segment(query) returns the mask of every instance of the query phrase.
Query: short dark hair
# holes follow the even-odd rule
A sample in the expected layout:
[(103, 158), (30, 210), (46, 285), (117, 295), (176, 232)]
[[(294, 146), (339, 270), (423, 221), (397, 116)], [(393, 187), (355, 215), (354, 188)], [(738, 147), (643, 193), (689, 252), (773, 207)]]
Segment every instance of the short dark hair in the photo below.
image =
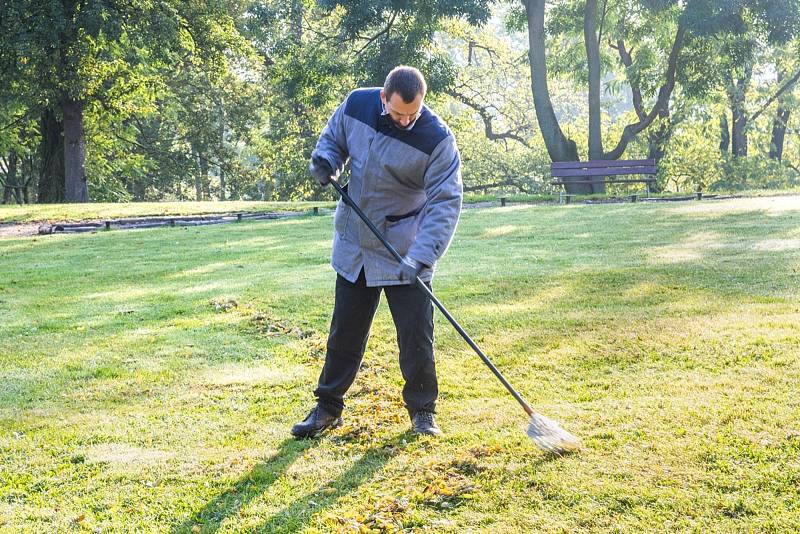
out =
[(405, 103), (412, 103), (418, 95), (426, 96), (427, 86), (424, 76), (417, 68), (401, 65), (396, 67), (387, 75), (384, 86), (384, 93), (387, 100), (395, 93), (399, 93)]

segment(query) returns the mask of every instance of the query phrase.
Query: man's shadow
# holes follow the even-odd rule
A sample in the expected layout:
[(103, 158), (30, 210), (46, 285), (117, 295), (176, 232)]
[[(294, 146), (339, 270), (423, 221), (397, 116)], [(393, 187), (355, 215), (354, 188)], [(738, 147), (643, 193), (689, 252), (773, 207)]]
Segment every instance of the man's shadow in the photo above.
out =
[[(329, 483), (324, 483), (315, 491), (299, 498), (276, 513), (256, 528), (256, 532), (295, 531), (303, 526), (315, 514), (328, 507), (341, 497), (353, 491), (368, 480), (399, 452), (404, 438), (407, 444), (418, 437), (408, 431), (393, 436), (367, 450), (347, 471)], [(200, 526), (202, 533), (216, 532), (227, 517), (234, 516), (251, 501), (266, 491), (304, 452), (317, 444), (318, 440), (302, 440), (288, 439), (281, 443), (280, 449), (269, 459), (255, 466), (234, 484), (172, 530), (173, 534), (191, 532), (193, 527)]]
[(272, 484), (290, 467), (293, 462), (307, 450), (316, 445), (317, 441), (313, 440), (297, 440), (289, 438), (283, 441), (278, 450), (272, 457), (256, 465), (235, 483), (179, 525), (172, 528), (170, 533), (184, 533), (191, 532), (194, 526), (199, 525), (203, 532), (216, 532), (225, 518), (235, 515), (252, 500), (262, 493)]

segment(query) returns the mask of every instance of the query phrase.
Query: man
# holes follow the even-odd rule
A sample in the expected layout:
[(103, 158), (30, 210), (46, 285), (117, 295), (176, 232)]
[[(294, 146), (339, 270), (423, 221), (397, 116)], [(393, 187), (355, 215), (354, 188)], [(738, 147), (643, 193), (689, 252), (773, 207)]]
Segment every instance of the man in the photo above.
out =
[(346, 188), (353, 200), (405, 259), (400, 265), (348, 205), (340, 200), (335, 211), (332, 265), (337, 273), (334, 310), (327, 345), (326, 360), (315, 391), (317, 405), (305, 419), (291, 429), (295, 437), (314, 437), (329, 428), (341, 425), (344, 395), (354, 381), (364, 354), (371, 324), (383, 289), (397, 330), (401, 371), (405, 381), (403, 396), (415, 432), (433, 435), (442, 433), (433, 418), (438, 390), (433, 348), (433, 306), (429, 298), (414, 284), (417, 275), (430, 287), (436, 262), (450, 245), (459, 217), (463, 190), (460, 172), (460, 160), (453, 134), (439, 117), (423, 103), (427, 87), (423, 75), (414, 67), (398, 66), (388, 74), (383, 88), (367, 88), (353, 91), (329, 119), (312, 154), (309, 171), (323, 186), (338, 177), (349, 158), (350, 178)]

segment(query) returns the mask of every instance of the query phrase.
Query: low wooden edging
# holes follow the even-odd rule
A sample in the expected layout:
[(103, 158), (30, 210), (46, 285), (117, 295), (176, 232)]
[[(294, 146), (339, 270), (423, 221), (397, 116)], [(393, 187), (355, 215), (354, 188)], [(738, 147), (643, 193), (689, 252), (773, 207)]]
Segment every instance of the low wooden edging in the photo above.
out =
[(268, 212), (264, 213), (243, 213), (212, 215), (163, 217), (128, 218), (70, 223), (45, 223), (40, 225), (38, 233), (42, 236), (57, 233), (70, 233), (93, 232), (104, 230), (120, 230), (152, 228), (170, 226), (196, 226), (237, 222), (245, 220), (259, 220), (278, 219), (301, 216), (306, 212)]

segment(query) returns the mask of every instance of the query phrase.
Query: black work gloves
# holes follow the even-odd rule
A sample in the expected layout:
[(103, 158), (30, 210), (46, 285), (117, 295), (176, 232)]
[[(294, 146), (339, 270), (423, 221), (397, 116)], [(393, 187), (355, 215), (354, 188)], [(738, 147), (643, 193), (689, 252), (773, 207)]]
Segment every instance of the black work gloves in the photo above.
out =
[(326, 159), (320, 156), (314, 156), (309, 166), (309, 171), (314, 178), (318, 181), (321, 186), (327, 186), (330, 182), (334, 172), (329, 163)]
[(416, 278), (425, 266), (421, 263), (407, 256), (406, 256), (398, 266), (397, 275), (400, 280), (404, 282), (413, 283), (416, 279)]

